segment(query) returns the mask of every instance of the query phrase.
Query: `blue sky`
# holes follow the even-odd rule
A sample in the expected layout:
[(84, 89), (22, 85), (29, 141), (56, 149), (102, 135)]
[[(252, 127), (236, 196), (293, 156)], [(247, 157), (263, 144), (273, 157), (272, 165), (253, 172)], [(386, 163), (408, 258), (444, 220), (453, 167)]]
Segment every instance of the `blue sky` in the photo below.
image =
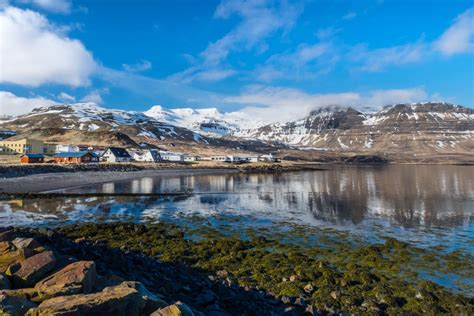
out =
[(223, 111), (243, 110), (252, 115), (276, 120), (282, 117), (297, 117), (316, 107), (331, 104), (349, 105), (362, 109), (376, 109), (391, 103), (442, 100), (472, 107), (474, 103), (474, 9), (471, 1), (401, 1), (275, 1), (259, 0), (237, 1), (138, 1), (0, 0), (0, 114), (16, 114), (26, 112), (36, 105), (70, 102), (91, 101), (106, 107), (142, 111), (157, 103), (167, 107), (216, 107)]

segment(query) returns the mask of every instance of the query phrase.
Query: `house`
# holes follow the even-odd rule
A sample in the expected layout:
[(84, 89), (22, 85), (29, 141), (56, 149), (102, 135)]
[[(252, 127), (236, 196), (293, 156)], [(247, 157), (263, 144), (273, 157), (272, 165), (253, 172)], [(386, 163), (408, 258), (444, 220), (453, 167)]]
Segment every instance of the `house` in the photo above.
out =
[(235, 163), (242, 163), (247, 162), (247, 160), (246, 158), (241, 156), (237, 156), (229, 155), (228, 157), (227, 155), (224, 161), (226, 162)]
[(48, 155), (54, 155), (56, 153), (56, 149), (57, 145), (55, 144), (49, 144), (45, 143), (43, 147), (43, 154)]
[(54, 155), (54, 161), (57, 163), (86, 163), (97, 162), (99, 161), (98, 157), (94, 154), (90, 152), (87, 152), (83, 151), (81, 152), (64, 152), (58, 153)]
[(20, 162), (23, 163), (43, 163), (44, 161), (44, 156), (43, 154), (39, 154), (25, 153), (27, 154), (23, 154), (20, 158)]
[(245, 161), (253, 163), (258, 162), (259, 162), (259, 156), (249, 156), (244, 158), (247, 160)]
[(271, 154), (263, 155), (259, 156), (259, 161), (268, 162), (275, 162), (280, 161), (276, 158), (270, 153)]
[(227, 156), (211, 156), (211, 161), (226, 161)]
[(189, 155), (185, 155), (183, 158), (185, 162), (193, 162), (199, 160), (200, 157), (198, 156)]
[(103, 161), (112, 162), (129, 162), (133, 159), (125, 148), (115, 147), (109, 147), (101, 156)]
[(9, 139), (0, 141), (0, 154), (17, 154), (34, 153), (43, 154), (44, 143), (40, 140), (36, 140), (27, 138), (17, 139), (12, 140), (10, 137)]
[(160, 156), (162, 161), (175, 162), (182, 162), (184, 161), (184, 157), (182, 154), (178, 153), (169, 152), (165, 151), (159, 151)]
[(155, 149), (148, 149), (150, 150), (139, 151), (135, 151), (132, 156), (135, 161), (144, 162), (158, 162), (162, 159), (161, 158), (159, 151)]
[(59, 144), (57, 145), (56, 146), (56, 153), (65, 152), (72, 152), (79, 151), (77, 146), (76, 145), (66, 144)]

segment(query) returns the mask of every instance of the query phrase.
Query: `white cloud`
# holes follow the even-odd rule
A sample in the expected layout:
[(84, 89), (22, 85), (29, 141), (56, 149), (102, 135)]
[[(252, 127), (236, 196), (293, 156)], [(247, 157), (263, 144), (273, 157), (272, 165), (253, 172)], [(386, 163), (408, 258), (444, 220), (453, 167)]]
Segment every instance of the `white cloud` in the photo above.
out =
[(442, 34), (438, 40), (434, 42), (434, 49), (448, 56), (459, 53), (474, 52), (474, 7), (469, 9), (457, 17), (452, 25)]
[(53, 83), (74, 86), (80, 86), (89, 84), (89, 76), (94, 70), (96, 65), (91, 53), (87, 51), (81, 42), (67, 37), (63, 32), (64, 30), (51, 24), (43, 15), (30, 10), (24, 10), (10, 6), (0, 12), (0, 68), (0, 82), (32, 86), (37, 86), (47, 83)]
[[(189, 82), (196, 80), (222, 80), (236, 73), (227, 65), (222, 65), (231, 53), (238, 51), (249, 51), (254, 49), (261, 53), (266, 47), (264, 41), (271, 35), (278, 31), (287, 31), (292, 27), (301, 10), (298, 6), (288, 4), (286, 1), (280, 2), (276, 2), (268, 0), (249, 0), (245, 1), (233, 0), (228, 0), (220, 3), (215, 12), (215, 18), (228, 19), (233, 16), (238, 16), (241, 21), (225, 35), (207, 46), (205, 50), (201, 52), (196, 64), (181, 72), (174, 74), (169, 78), (176, 81)], [(205, 73), (218, 74), (210, 76)], [(202, 71), (205, 75), (199, 75)]]
[(295, 50), (273, 55), (267, 59), (265, 63), (257, 68), (254, 73), (256, 78), (262, 81), (271, 81), (280, 79), (291, 80), (296, 80), (311, 79), (316, 77), (332, 68), (332, 67), (339, 58), (333, 46), (330, 42), (319, 42), (314, 44), (300, 44)]
[(225, 97), (223, 100), (229, 103), (245, 105), (240, 111), (241, 111), (254, 120), (262, 120), (270, 122), (286, 121), (299, 119), (304, 117), (311, 111), (319, 107), (334, 105), (350, 106), (360, 110), (375, 110), (389, 104), (418, 102), (427, 100), (429, 96), (423, 89), (419, 88), (404, 89), (376, 90), (365, 93), (354, 92), (350, 92), (322, 94), (309, 94), (297, 89), (278, 87), (252, 86), (238, 96)]
[(75, 102), (76, 100), (76, 98), (75, 97), (68, 94), (69, 93), (62, 92), (57, 96), (58, 100), (69, 103), (71, 102)]
[(52, 100), (37, 96), (29, 98), (19, 97), (14, 94), (10, 92), (4, 91), (0, 91), (0, 115), (14, 116), (24, 114), (29, 112), (35, 108), (45, 106), (50, 106), (56, 103)]
[(357, 13), (355, 12), (349, 12), (342, 17), (343, 20), (347, 20), (348, 21), (353, 19), (357, 17)]
[(72, 5), (70, 0), (17, 0), (18, 3), (29, 4), (33, 5), (42, 9), (55, 13), (59, 13), (66, 14), (70, 13)]
[(122, 64), (122, 66), (125, 71), (132, 72), (140, 72), (148, 70), (152, 68), (152, 64), (150, 61), (146, 60), (141, 60), (140, 62), (133, 64)]
[(357, 62), (360, 62), (361, 64), (359, 69), (364, 71), (373, 72), (381, 71), (388, 66), (396, 65), (400, 65), (418, 62), (424, 57), (427, 52), (427, 47), (421, 40), (415, 43), (385, 48), (381, 48), (372, 50), (368, 50), (365, 45), (356, 46), (350, 53), (350, 58)]
[(103, 99), (101, 93), (101, 91), (97, 90), (93, 90), (82, 98), (81, 101), (82, 102), (91, 102), (96, 104), (100, 104), (103, 103)]

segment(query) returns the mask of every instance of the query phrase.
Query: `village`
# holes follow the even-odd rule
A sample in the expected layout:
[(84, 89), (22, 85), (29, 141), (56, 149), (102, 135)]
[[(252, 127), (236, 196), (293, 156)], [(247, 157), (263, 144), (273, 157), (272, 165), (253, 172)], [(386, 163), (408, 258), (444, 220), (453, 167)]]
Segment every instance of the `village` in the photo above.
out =
[(61, 144), (54, 144), (46, 143), (41, 140), (26, 138), (20, 138), (18, 139), (14, 137), (0, 140), (0, 155), (5, 155), (18, 157), (18, 162), (24, 164), (45, 163), (68, 164), (95, 163), (127, 163), (132, 162), (155, 163), (191, 163), (199, 161), (207, 161), (240, 164), (246, 163), (269, 162), (278, 162), (280, 161), (271, 154), (253, 155), (221, 155), (205, 156), (168, 151), (155, 148), (136, 148), (108, 147), (85, 145)]

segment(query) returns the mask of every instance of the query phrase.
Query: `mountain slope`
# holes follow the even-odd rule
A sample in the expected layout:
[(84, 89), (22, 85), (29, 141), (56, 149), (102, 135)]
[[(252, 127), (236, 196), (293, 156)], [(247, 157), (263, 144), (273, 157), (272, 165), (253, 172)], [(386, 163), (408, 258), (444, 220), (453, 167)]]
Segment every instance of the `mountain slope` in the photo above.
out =
[(284, 123), (271, 124), (252, 130), (241, 130), (236, 132), (235, 136), (260, 139), (269, 142), (290, 144), (301, 149), (311, 149), (323, 151), (351, 152), (356, 153), (403, 153), (411, 155), (434, 153), (463, 153), (468, 154), (474, 151), (473, 137), (474, 131), (474, 110), (467, 108), (446, 103), (418, 103), (416, 104), (399, 104), (387, 107), (377, 113), (363, 113), (351, 108), (343, 107), (326, 107), (313, 111), (306, 117), (300, 120)]
[(264, 125), (264, 123), (251, 121), (241, 112), (231, 112), (221, 113), (217, 108), (197, 109), (186, 108), (174, 109), (167, 109), (157, 105), (144, 112), (144, 114), (155, 119), (169, 124), (186, 128), (204, 135), (215, 137), (229, 136), (236, 130), (243, 128), (254, 128), (258, 126)]
[[(87, 144), (105, 146), (111, 145), (128, 146), (154, 146), (188, 152), (207, 152), (231, 150), (251, 151), (256, 150), (266, 151), (274, 148), (258, 140), (231, 140), (208, 137), (185, 128), (173, 125), (148, 116), (141, 112), (105, 109), (92, 103), (78, 103), (36, 108), (30, 113), (0, 122), (0, 129), (16, 131), (20, 137), (28, 136), (49, 142), (62, 143)], [(168, 116), (166, 121), (172, 121)]]

